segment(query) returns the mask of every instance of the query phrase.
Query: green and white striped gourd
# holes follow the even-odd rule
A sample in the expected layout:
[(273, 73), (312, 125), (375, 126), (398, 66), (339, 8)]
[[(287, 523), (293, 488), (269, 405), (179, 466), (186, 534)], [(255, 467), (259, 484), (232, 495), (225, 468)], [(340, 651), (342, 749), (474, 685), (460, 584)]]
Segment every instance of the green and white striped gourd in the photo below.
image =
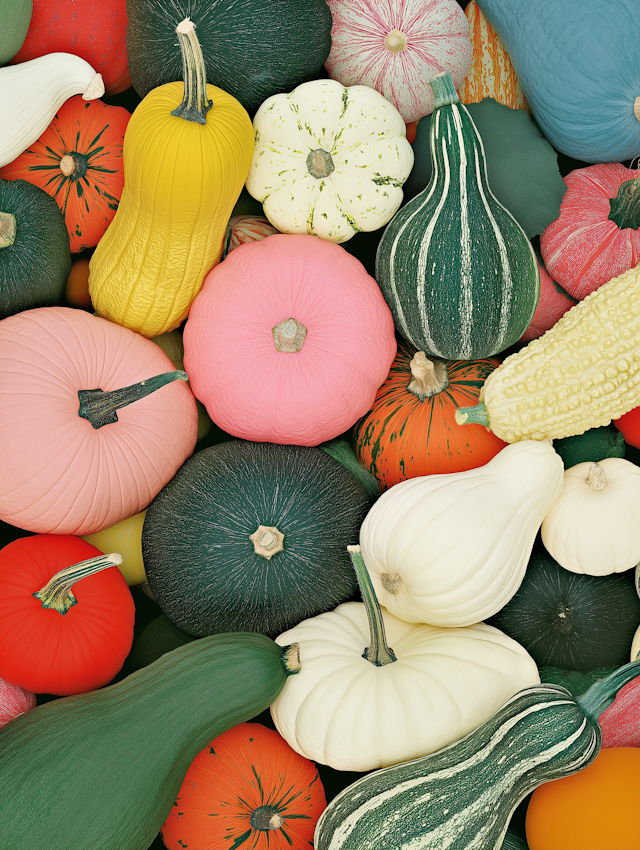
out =
[(560, 685), (542, 684), (521, 690), (503, 705), (492, 718), (461, 739), (430, 755), (372, 772), (350, 785), (333, 799), (317, 823), (314, 839), (315, 850), (444, 850), (500, 850), (513, 812), (526, 795), (545, 782), (575, 773), (593, 762), (603, 743), (598, 719), (624, 685), (640, 675), (640, 660), (621, 667), (576, 698)]
[(435, 99), (430, 139), (433, 170), (430, 184), (395, 215), (385, 230), (378, 247), (375, 275), (393, 315), (397, 330), (418, 349), (436, 357), (455, 360), (478, 359), (498, 353), (516, 342), (530, 323), (541, 293), (539, 271), (532, 245), (518, 222), (495, 198), (488, 185), (483, 142), (465, 106), (460, 103), (450, 74), (446, 71), (430, 80)]

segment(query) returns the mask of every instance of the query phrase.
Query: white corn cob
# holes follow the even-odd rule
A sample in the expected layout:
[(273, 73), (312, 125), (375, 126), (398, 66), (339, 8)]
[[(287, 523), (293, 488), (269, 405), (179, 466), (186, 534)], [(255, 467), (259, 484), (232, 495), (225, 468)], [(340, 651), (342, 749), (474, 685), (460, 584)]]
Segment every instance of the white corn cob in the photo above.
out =
[(557, 439), (582, 433), (586, 430), (604, 425), (640, 405), (640, 265), (607, 282), (572, 308), (547, 332), (504, 360), (502, 364), (488, 376), (482, 388), (478, 405), (456, 411), (456, 422), (483, 424), (505, 442), (515, 442), (524, 439)]

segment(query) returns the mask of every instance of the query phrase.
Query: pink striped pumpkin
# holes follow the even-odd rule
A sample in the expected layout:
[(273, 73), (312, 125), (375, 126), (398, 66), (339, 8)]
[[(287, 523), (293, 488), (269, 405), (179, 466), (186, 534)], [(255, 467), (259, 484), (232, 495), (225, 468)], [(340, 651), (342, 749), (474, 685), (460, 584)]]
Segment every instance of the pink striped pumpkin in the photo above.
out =
[(19, 686), (10, 683), (0, 677), (0, 728), (14, 718), (34, 708), (37, 703), (37, 697), (33, 692), (26, 690)]
[(230, 435), (253, 441), (313, 446), (342, 434), (370, 409), (379, 386), (384, 382), (397, 350), (392, 315), (375, 280), (366, 271), (363, 265), (340, 245), (306, 234), (278, 234), (239, 246), (207, 274), (202, 289), (194, 301), (183, 333), (184, 363), (194, 394), (204, 403), (213, 421)]
[(327, 0), (333, 17), (331, 36), (332, 46), (325, 66), (330, 77), (346, 86), (365, 85), (377, 90), (397, 108), (407, 124), (433, 112), (433, 95), (428, 80), (443, 71), (449, 71), (457, 87), (461, 84), (471, 64), (472, 50), (467, 19), (457, 0)]

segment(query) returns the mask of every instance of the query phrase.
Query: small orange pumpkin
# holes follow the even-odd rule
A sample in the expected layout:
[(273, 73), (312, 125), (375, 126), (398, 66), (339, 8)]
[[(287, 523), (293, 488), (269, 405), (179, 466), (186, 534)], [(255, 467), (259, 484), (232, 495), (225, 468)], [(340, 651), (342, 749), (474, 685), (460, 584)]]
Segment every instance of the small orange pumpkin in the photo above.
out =
[(161, 831), (162, 839), (168, 850), (219, 848), (238, 848), (244, 850), (308, 850), (313, 847), (313, 836), (316, 823), (326, 804), (325, 793), (315, 764), (292, 750), (279, 733), (258, 723), (241, 723), (216, 738), (196, 756), (186, 775), (176, 801)]

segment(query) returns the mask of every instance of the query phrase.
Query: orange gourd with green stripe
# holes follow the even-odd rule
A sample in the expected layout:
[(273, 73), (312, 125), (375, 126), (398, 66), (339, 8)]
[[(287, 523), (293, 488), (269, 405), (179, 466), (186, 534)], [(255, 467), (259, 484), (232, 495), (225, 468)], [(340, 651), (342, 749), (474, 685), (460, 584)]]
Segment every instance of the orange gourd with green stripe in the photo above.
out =
[(184, 83), (172, 82), (151, 90), (132, 114), (124, 140), (125, 185), (116, 216), (99, 243), (90, 263), (89, 290), (95, 310), (100, 316), (130, 328), (150, 338), (174, 329), (185, 319), (208, 271), (220, 260), (227, 223), (249, 171), (254, 145), (252, 122), (239, 102), (221, 89), (206, 84), (203, 57), (193, 24), (187, 17), (175, 30), (183, 53)]

